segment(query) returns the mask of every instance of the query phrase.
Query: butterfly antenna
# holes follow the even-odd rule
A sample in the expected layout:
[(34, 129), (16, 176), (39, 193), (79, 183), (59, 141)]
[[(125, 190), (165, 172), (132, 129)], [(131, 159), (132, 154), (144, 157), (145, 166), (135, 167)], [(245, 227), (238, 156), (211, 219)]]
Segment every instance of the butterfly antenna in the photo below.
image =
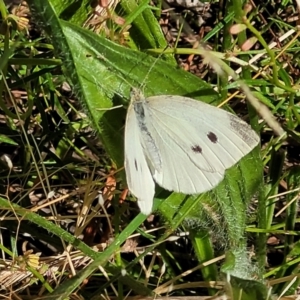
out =
[(151, 66), (146, 74), (146, 75), (141, 84), (140, 89), (140, 90), (144, 90), (143, 89), (147, 80), (149, 76), (149, 75), (160, 58), (161, 58), (165, 51), (168, 47), (167, 45), (163, 50), (156, 58), (154, 62)]
[[(142, 90), (143, 88), (144, 87), (149, 75), (159, 59), (161, 58), (164, 53), (164, 52), (168, 47), (167, 45), (159, 55), (158, 55), (153, 63), (146, 74), (146, 75), (141, 84), (139, 90)], [(133, 87), (131, 83), (122, 76), (116, 73), (115, 72), (115, 76), (119, 77), (123, 81), (129, 85), (133, 90)], [(102, 57), (101, 57), (102, 59), (104, 58)], [(122, 82), (121, 85), (123, 84)]]

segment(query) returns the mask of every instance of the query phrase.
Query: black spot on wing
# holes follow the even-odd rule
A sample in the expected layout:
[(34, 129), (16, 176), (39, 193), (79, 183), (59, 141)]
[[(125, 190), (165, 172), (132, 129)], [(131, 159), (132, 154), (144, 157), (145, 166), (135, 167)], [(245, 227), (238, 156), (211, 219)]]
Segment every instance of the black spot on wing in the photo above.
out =
[(218, 138), (215, 133), (211, 132), (210, 131), (207, 135), (208, 139), (213, 143), (215, 144), (216, 142), (217, 144)]
[(198, 145), (194, 145), (196, 146), (192, 146), (191, 150), (192, 148), (192, 152), (193, 151), (196, 153), (200, 153), (201, 155), (202, 151), (202, 148)]
[(138, 171), (138, 169), (137, 160), (135, 158), (134, 162), (136, 171)]

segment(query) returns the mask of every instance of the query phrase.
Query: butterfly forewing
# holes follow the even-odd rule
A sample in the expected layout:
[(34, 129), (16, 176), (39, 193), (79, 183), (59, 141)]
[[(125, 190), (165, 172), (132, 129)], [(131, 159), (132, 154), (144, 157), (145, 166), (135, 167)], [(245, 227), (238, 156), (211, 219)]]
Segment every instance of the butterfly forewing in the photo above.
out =
[(178, 150), (182, 150), (200, 169), (213, 172), (221, 171), (230, 167), (247, 154), (258, 144), (259, 138), (249, 125), (236, 116), (223, 110), (193, 99), (176, 96), (156, 96), (147, 98), (147, 107), (150, 112), (148, 123), (158, 128), (158, 133), (163, 140), (168, 136), (173, 139), (178, 146)]

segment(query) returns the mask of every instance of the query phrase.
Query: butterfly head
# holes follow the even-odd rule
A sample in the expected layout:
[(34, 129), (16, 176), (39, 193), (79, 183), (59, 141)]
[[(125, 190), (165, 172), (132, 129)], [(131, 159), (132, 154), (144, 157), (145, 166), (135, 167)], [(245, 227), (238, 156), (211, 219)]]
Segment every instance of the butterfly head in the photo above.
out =
[(131, 88), (130, 96), (131, 100), (131, 103), (138, 102), (142, 102), (145, 98), (143, 94), (140, 89), (135, 88)]

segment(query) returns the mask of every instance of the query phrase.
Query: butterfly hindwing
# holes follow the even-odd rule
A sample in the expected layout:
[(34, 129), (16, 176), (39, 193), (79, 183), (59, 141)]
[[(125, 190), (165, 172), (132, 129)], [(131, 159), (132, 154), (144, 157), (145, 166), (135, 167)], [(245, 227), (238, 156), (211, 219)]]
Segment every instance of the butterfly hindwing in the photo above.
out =
[(144, 152), (142, 148), (141, 136), (141, 132), (138, 124), (136, 115), (132, 105), (128, 109), (126, 121), (125, 132), (125, 163), (126, 177), (129, 190), (138, 198), (138, 204), (141, 212), (147, 215), (151, 213), (152, 206), (155, 189), (155, 185), (150, 171), (148, 166)]

